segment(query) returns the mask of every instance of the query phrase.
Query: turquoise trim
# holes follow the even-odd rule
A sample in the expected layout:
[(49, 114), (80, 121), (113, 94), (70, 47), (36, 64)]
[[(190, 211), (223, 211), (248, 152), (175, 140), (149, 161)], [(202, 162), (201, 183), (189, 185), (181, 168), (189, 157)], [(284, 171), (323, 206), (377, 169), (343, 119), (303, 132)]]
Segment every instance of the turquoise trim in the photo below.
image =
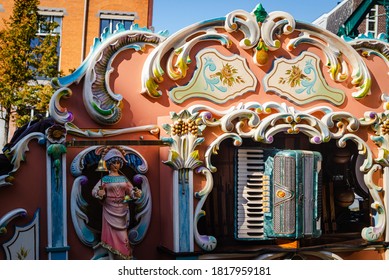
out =
[(68, 252), (70, 249), (70, 247), (68, 246), (62, 246), (64, 247), (50, 248), (46, 248), (46, 250), (49, 254), (49, 259), (52, 260), (67, 260), (68, 258)]
[[(94, 38), (93, 44), (87, 57), (85, 58), (80, 67), (77, 68), (72, 74), (62, 77), (55, 78), (51, 81), (53, 86), (59, 88), (68, 86), (75, 82), (79, 82), (85, 74), (87, 69), (90, 65), (92, 58), (98, 51), (102, 44), (113, 36), (120, 33), (130, 32), (124, 28), (123, 24), (119, 23), (116, 27), (116, 29), (111, 33), (107, 27), (100, 36), (100, 38)], [(137, 24), (133, 24), (130, 29), (130, 31), (139, 31), (148, 32), (152, 33), (152, 31), (146, 28), (140, 28)], [(161, 31), (161, 35), (166, 37), (167, 35), (162, 32)], [(136, 45), (135, 49), (139, 48)]]
[(53, 253), (66, 251), (66, 252), (70, 250), (70, 246), (63, 246), (61, 247), (46, 247), (46, 251), (49, 253)]
[(178, 174), (179, 178), (178, 194), (179, 202), (179, 252), (190, 252), (190, 240), (191, 236), (190, 232), (189, 201), (190, 197), (189, 184), (189, 169), (180, 169)]
[(90, 52), (88, 56), (86, 58), (82, 63), (80, 67), (76, 69), (73, 73), (67, 76), (56, 78), (55, 77), (52, 81), (53, 86), (59, 88), (68, 86), (73, 83), (77, 81), (77, 82), (81, 80), (90, 64), (90, 61), (93, 55), (101, 44), (102, 44), (99, 38), (94, 38), (94, 42)]
[[(64, 197), (63, 191), (62, 160), (57, 160), (58, 166), (52, 166), (51, 171), (51, 202), (50, 200), (51, 207), (52, 229), (51, 228), (52, 247), (60, 247), (64, 245), (64, 237), (63, 233), (64, 229), (64, 222), (65, 218), (63, 214), (63, 195)], [(57, 168), (60, 172), (55, 172)]]
[(197, 256), (179, 256), (181, 257), (176, 257), (176, 260), (197, 260), (200, 258)]
[[(63, 251), (64, 245), (67, 243), (66, 238), (66, 211), (64, 203), (66, 194), (65, 191), (63, 174), (64, 164), (62, 155), (66, 153), (66, 147), (61, 144), (51, 144), (47, 149), (47, 153), (50, 158), (50, 171), (51, 179), (50, 177), (51, 191), (48, 203), (51, 210), (49, 214), (51, 217), (51, 228), (47, 229), (49, 230), (48, 234), (51, 238), (50, 251), (57, 247), (59, 251)], [(50, 255), (48, 259), (67, 259), (67, 253), (58, 253), (60, 254)]]
[(102, 178), (102, 183), (119, 183), (128, 182), (128, 179), (124, 176), (113, 176), (107, 175)]

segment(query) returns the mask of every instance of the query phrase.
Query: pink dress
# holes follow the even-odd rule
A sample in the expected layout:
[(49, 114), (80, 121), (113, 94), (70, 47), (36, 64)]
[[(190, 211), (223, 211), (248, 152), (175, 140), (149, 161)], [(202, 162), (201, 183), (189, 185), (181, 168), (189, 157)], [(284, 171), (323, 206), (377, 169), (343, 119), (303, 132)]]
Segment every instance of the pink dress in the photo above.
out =
[(132, 253), (128, 238), (128, 233), (127, 229), (129, 224), (129, 209), (128, 205), (124, 200), (125, 195), (133, 196), (132, 193), (133, 186), (132, 185), (125, 176), (108, 176), (110, 175), (102, 177), (102, 185), (99, 181), (92, 191), (92, 196), (99, 198), (97, 194), (98, 190), (101, 188), (105, 189), (106, 194), (102, 202), (103, 206), (102, 221), (101, 246), (124, 259), (132, 259)]

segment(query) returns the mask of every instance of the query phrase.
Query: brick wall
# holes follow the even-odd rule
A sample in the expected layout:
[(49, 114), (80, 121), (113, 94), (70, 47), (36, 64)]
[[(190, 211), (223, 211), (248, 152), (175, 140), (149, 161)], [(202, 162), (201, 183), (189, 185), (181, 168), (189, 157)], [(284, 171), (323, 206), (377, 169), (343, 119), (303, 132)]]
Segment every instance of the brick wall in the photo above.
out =
[[(386, 14), (385, 9), (382, 5), (378, 6), (378, 29), (377, 33), (379, 34), (382, 33), (386, 33)], [(366, 21), (363, 21), (358, 28), (359, 33), (361, 34), (365, 34), (366, 32)], [(363, 1), (361, 0), (355, 0), (354, 2), (354, 6), (355, 8)]]
[[(152, 16), (153, 0), (134, 0), (130, 1), (126, 0), (86, 0), (82, 1), (50, 0), (41, 0), (39, 7), (43, 8), (58, 9), (63, 10), (64, 14), (62, 27), (61, 46), (61, 55), (60, 68), (65, 74), (69, 74), (69, 69), (73, 69), (77, 68), (88, 54), (94, 38), (99, 37), (99, 27), (100, 20), (98, 11), (132, 12), (137, 14), (135, 21), (140, 27), (146, 27), (150, 28), (152, 25)], [(2, 9), (0, 12), (0, 28), (4, 27), (2, 19), (8, 19), (12, 12), (13, 4), (13, 0), (1, 1)], [(85, 7), (87, 7), (87, 13), (85, 13)], [(83, 38), (84, 33), (87, 35)]]

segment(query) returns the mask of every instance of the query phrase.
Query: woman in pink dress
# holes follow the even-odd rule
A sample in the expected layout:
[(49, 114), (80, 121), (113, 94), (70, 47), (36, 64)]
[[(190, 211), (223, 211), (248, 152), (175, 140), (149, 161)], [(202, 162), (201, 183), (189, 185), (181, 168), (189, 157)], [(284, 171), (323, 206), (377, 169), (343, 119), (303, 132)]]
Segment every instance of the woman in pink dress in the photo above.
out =
[(141, 195), (141, 191), (132, 185), (130, 181), (123, 175), (119, 173), (122, 166), (127, 161), (124, 157), (122, 152), (115, 148), (111, 148), (103, 157), (109, 171), (109, 174), (103, 177), (95, 186), (92, 191), (92, 195), (102, 201), (103, 208), (102, 219), (102, 228), (100, 245), (108, 250), (112, 259), (132, 259), (132, 252), (128, 237), (128, 229), (130, 216), (128, 202), (129, 200), (139, 198)]

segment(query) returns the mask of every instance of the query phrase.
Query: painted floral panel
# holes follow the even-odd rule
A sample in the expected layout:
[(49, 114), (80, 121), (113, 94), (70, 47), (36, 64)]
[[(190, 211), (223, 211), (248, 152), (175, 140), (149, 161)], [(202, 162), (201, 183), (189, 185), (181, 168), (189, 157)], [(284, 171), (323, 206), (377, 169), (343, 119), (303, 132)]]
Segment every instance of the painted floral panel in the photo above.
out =
[(305, 52), (304, 52), (297, 57), (293, 59), (282, 58), (275, 60), (273, 69), (264, 77), (263, 82), (266, 91), (271, 91), (297, 104), (302, 105), (318, 100), (327, 101), (336, 105), (341, 105), (345, 99), (345, 93), (341, 90), (329, 86), (326, 82), (321, 72), (320, 62), (320, 58), (314, 54)]
[(193, 77), (187, 85), (174, 88), (169, 92), (170, 98), (176, 103), (181, 103), (190, 98), (200, 98), (207, 99), (220, 104), (241, 95), (254, 91), (257, 85), (257, 79), (248, 67), (245, 59), (237, 55), (225, 56), (214, 49), (207, 48), (199, 52), (196, 57), (196, 64), (197, 68), (194, 73)]

